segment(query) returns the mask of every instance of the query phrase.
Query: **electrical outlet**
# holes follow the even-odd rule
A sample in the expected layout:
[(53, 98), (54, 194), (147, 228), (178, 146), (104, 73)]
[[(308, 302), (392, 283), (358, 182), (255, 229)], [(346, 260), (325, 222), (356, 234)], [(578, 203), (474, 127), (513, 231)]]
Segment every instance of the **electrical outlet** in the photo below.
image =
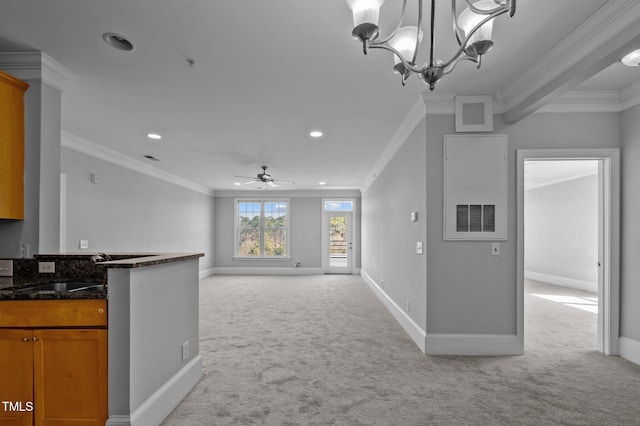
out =
[(55, 262), (38, 262), (38, 272), (41, 273), (55, 273)]
[(88, 249), (89, 247), (89, 241), (87, 240), (80, 240), (79, 243), (79, 248), (82, 249)]
[(406, 311), (409, 312), (410, 312), (410, 302), (407, 298), (406, 303)]
[(189, 356), (189, 341), (185, 341), (182, 345), (182, 361), (185, 361)]
[(385, 286), (384, 280), (381, 280), (380, 285), (383, 290)]
[(0, 276), (9, 276), (9, 277), (13, 275), (13, 260), (0, 260)]

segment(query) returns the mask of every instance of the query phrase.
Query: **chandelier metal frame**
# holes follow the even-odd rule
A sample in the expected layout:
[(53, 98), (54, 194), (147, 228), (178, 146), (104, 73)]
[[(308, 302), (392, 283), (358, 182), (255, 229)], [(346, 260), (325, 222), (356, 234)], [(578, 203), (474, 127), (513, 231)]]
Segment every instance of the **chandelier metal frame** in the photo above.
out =
[(401, 82), (404, 87), (408, 77), (415, 73), (429, 86), (430, 90), (434, 90), (436, 83), (445, 75), (449, 74), (459, 62), (467, 60), (475, 63), (477, 68), (481, 67), (483, 55), (487, 53), (493, 46), (493, 40), (479, 40), (469, 44), (469, 42), (480, 28), (490, 21), (501, 15), (506, 14), (513, 18), (516, 10), (516, 0), (491, 0), (496, 4), (495, 8), (486, 10), (479, 8), (470, 0), (464, 0), (468, 8), (475, 14), (485, 17), (465, 34), (459, 25), (456, 4), (456, 0), (451, 0), (451, 9), (454, 34), (459, 47), (455, 53), (448, 61), (434, 60), (435, 28), (435, 7), (436, 0), (431, 0), (430, 31), (430, 47), (429, 60), (420, 66), (416, 65), (417, 58), (422, 36), (423, 12), (423, 0), (418, 0), (418, 23), (416, 29), (415, 46), (412, 58), (405, 58), (403, 54), (393, 47), (389, 43), (401, 28), (405, 17), (407, 0), (403, 0), (401, 16), (393, 32), (379, 41), (379, 28), (377, 24), (365, 22), (353, 27), (352, 37), (362, 42), (364, 55), (366, 55), (369, 49), (384, 49), (392, 52), (399, 58), (400, 62), (394, 66), (394, 71), (401, 75)]

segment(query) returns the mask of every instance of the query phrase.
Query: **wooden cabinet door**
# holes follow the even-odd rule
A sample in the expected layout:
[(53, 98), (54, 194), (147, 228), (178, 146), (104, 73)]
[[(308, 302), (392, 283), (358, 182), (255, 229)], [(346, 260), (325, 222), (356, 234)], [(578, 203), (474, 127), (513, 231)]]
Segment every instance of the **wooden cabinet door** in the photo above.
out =
[(34, 331), (34, 404), (35, 425), (57, 426), (90, 425), (104, 426), (108, 416), (107, 393), (107, 329), (42, 329)]
[(5, 73), (0, 71), (0, 218), (9, 219), (24, 219), (24, 91), (28, 88), (27, 84)]
[(30, 426), (33, 422), (33, 411), (28, 410), (28, 403), (33, 405), (33, 350), (32, 331), (21, 329), (0, 329), (0, 425), (7, 426)]

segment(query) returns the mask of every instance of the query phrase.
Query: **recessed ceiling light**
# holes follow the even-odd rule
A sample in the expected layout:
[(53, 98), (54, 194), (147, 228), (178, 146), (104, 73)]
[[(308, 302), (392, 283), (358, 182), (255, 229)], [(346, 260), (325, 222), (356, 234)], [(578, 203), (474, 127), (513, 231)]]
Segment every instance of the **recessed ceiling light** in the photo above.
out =
[(326, 182), (322, 181), (318, 183), (320, 184), (318, 185), (326, 185)]
[(234, 184), (235, 186), (239, 186), (243, 184), (239, 182), (235, 182)]
[(158, 134), (154, 133), (148, 133), (147, 136), (150, 139), (157, 140), (161, 140), (162, 138), (162, 136)]
[(114, 33), (104, 33), (103, 36), (103, 40), (110, 46), (118, 50), (125, 51), (133, 51), (134, 47), (132, 43), (124, 37), (118, 34)]
[(624, 56), (621, 60), (622, 63), (627, 66), (634, 67), (640, 66), (640, 49), (638, 49), (631, 52)]
[(322, 132), (318, 130), (315, 130), (310, 132), (310, 136), (313, 138), (319, 138), (323, 136), (323, 134)]

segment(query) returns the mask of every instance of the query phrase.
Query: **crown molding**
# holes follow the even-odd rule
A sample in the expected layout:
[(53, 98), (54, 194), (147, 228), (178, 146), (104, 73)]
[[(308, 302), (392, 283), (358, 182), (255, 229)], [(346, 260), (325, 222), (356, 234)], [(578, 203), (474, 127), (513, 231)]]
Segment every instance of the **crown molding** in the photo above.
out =
[(460, 94), (452, 92), (433, 92), (423, 91), (422, 96), (425, 108), (425, 113), (430, 114), (440, 114), (449, 115), (455, 113), (455, 97)]
[(394, 135), (378, 160), (368, 175), (360, 190), (363, 194), (377, 177), (379, 173), (383, 170), (420, 122), (425, 119), (425, 102), (421, 95), (414, 104)]
[(507, 121), (512, 122), (520, 119), (549, 102), (563, 92), (601, 70), (612, 62), (611, 56), (617, 54), (616, 50), (621, 49), (638, 37), (636, 27), (640, 18), (640, 3), (636, 0), (610, 0), (547, 53), (545, 57), (530, 68), (496, 96), (504, 106)]
[(75, 77), (75, 74), (70, 71), (45, 53), (41, 52), (0, 52), (0, 67), (15, 77), (28, 82), (32, 81), (42, 82), (57, 89), (58, 91), (63, 92), (65, 82)]
[(170, 173), (161, 170), (142, 161), (138, 160), (107, 147), (81, 138), (68, 132), (62, 131), (61, 145), (66, 148), (91, 156), (134, 171), (140, 173), (198, 192), (211, 196), (215, 196), (215, 191), (211, 189)]
[(630, 108), (635, 106), (640, 105), (640, 80), (627, 86), (620, 91), (620, 96), (621, 110), (623, 111)]
[(615, 90), (604, 90), (600, 91), (571, 91), (564, 94), (537, 110), (536, 113), (564, 113), (587, 112), (617, 112), (621, 111), (620, 96), (619, 92)]

